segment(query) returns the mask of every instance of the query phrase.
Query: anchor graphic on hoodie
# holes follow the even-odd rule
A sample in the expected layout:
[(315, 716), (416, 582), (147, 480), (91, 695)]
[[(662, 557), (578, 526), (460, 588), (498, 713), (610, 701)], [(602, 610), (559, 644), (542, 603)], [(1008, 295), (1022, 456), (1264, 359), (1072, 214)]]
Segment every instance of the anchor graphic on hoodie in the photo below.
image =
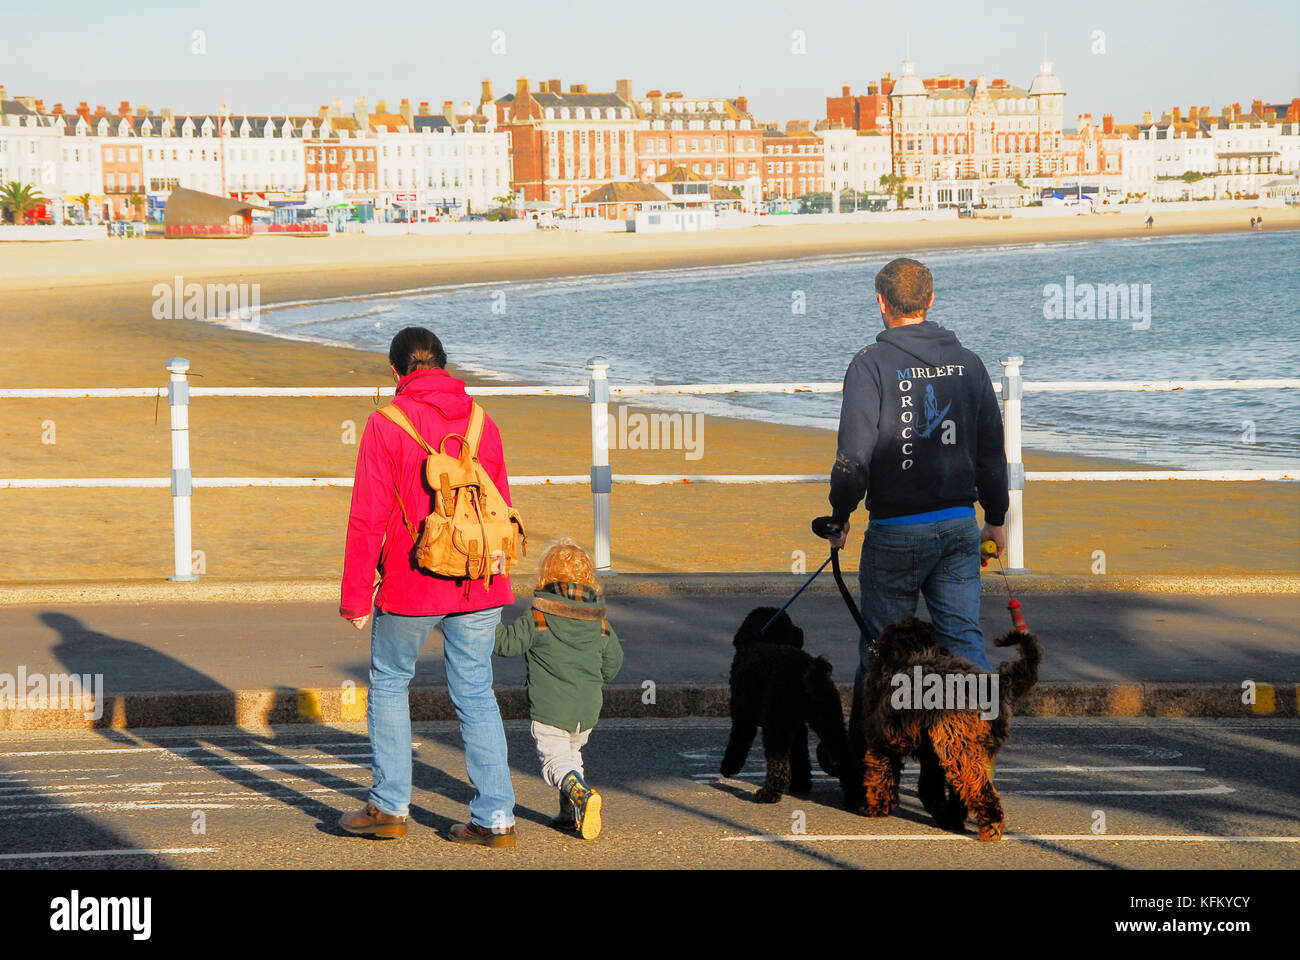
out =
[(918, 432), (918, 438), (928, 438), (942, 421), (947, 414), (951, 406), (951, 401), (944, 406), (942, 410), (938, 410), (937, 402), (932, 384), (926, 384), (924, 410), (926, 421), (925, 430)]

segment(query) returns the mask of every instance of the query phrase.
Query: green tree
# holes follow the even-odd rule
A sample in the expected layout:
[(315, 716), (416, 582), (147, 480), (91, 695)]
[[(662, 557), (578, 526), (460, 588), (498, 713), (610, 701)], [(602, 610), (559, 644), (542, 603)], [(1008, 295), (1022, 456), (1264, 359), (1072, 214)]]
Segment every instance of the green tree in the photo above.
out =
[(898, 209), (902, 209), (906, 198), (906, 177), (900, 174), (887, 173), (880, 176), (880, 184), (886, 191), (893, 194), (896, 200)]
[(83, 212), (83, 218), (88, 224), (90, 220), (90, 205), (92, 201), (92, 197), (88, 192), (73, 198), (82, 208)]
[(130, 195), (128, 201), (133, 208), (134, 208), (137, 215), (141, 215), (141, 209), (145, 204), (145, 197), (141, 194), (137, 192)]
[(1204, 178), (1204, 174), (1196, 171), (1186, 171), (1181, 177), (1182, 180), (1188, 183), (1196, 182)]
[(46, 203), (47, 199), (31, 185), (12, 181), (0, 188), (0, 207), (10, 212), (14, 224), (23, 224), (27, 212)]

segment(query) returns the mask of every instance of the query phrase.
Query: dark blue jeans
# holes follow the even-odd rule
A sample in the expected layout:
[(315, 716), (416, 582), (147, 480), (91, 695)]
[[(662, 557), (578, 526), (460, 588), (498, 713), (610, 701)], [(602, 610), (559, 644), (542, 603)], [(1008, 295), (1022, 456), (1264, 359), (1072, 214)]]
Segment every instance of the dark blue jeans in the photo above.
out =
[(860, 638), (860, 659), (856, 679), (859, 685), (864, 672), (868, 667), (869, 645), (885, 627), (917, 611), (918, 596), (923, 594), (941, 646), (984, 670), (991, 670), (979, 621), (980, 585), (979, 527), (973, 517), (958, 517), (940, 521), (910, 525), (884, 525), (869, 522), (860, 563), (861, 612), (873, 636)]

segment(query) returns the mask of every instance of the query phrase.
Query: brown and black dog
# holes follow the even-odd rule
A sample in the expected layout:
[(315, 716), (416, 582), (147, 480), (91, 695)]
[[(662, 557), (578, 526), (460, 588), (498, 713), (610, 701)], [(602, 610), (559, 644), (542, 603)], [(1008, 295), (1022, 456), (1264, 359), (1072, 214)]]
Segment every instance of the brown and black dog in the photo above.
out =
[(988, 719), (981, 718), (979, 709), (952, 709), (948, 706), (901, 707), (894, 704), (898, 675), (913, 677), (918, 666), (927, 675), (967, 677), (985, 672), (941, 647), (932, 624), (909, 617), (886, 628), (876, 642), (871, 671), (863, 678), (859, 735), (865, 748), (860, 789), (855, 785), (855, 797), (864, 816), (888, 817), (899, 804), (898, 783), (905, 755), (920, 760), (919, 797), (941, 828), (960, 831), (970, 811), (975, 819), (981, 840), (999, 840), (1006, 826), (1003, 810), (990, 778), (990, 764), (1008, 738), (1013, 705), (1037, 682), (1043, 647), (1034, 635), (1013, 630), (994, 642), (999, 646), (1019, 645), (1021, 658), (1000, 665), (993, 677), (997, 678), (996, 714)]

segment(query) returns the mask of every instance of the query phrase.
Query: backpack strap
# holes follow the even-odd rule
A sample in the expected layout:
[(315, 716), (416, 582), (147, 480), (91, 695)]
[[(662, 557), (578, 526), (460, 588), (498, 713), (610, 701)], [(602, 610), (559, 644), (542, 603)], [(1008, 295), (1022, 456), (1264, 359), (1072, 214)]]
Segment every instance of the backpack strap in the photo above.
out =
[(470, 452), (472, 457), (477, 457), (479, 444), (484, 430), (486, 415), (482, 408), (475, 402), (472, 406), (465, 437), (465, 442)]
[[(404, 412), (393, 403), (379, 408), (378, 412), (397, 425), (421, 446), (427, 453), (432, 454), (434, 451), (414, 427)], [(394, 478), (394, 485), (397, 502), (402, 515), (404, 524), (414, 543), (418, 544), (419, 540), (417, 529), (410, 521), (401, 496), (397, 478)]]
[(379, 408), (378, 412), (396, 424), (422, 447), (429, 454), (435, 453), (432, 448), (417, 431), (405, 413), (393, 403)]

